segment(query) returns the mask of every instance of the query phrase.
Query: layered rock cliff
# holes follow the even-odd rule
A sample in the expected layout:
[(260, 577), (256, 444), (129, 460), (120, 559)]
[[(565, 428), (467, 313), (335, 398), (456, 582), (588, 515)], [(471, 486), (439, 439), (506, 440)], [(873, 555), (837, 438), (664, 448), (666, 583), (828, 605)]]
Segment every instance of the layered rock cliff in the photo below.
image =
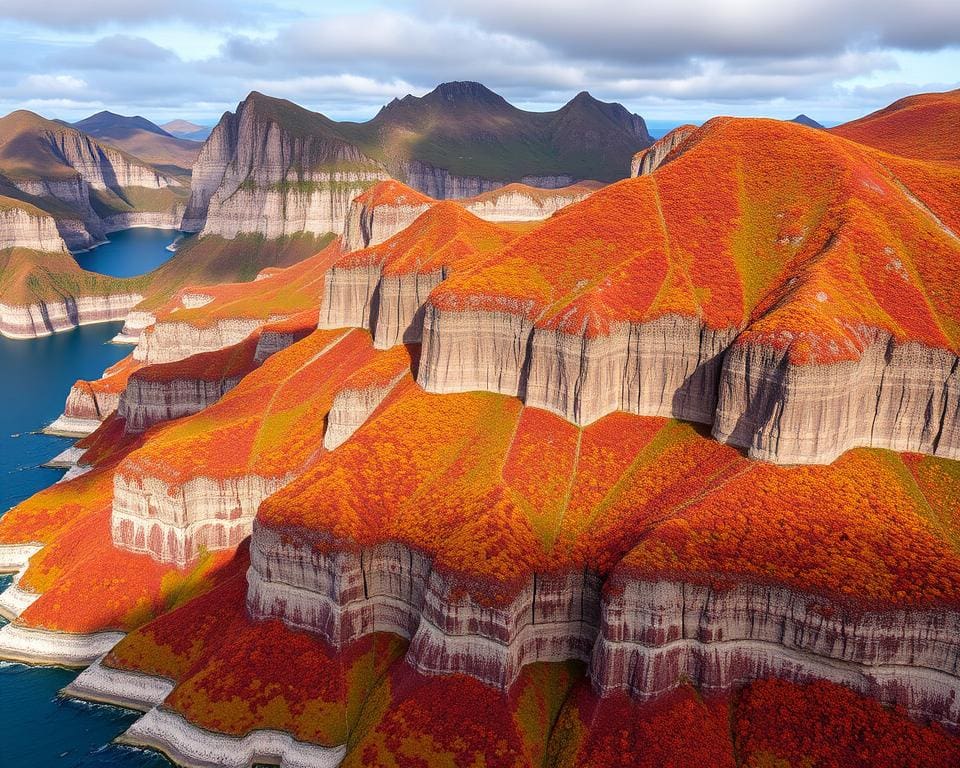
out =
[(66, 250), (66, 245), (58, 230), (56, 221), (48, 214), (32, 206), (27, 207), (13, 204), (6, 208), (4, 199), (0, 198), (0, 250), (17, 246), (40, 251), (57, 251)]
[(11, 338), (31, 338), (48, 335), (82, 325), (123, 319), (131, 309), (143, 299), (142, 294), (124, 294), (97, 296), (65, 296), (57, 300), (44, 301), (25, 305), (8, 305), (0, 302), (0, 333)]
[(204, 144), (193, 170), (191, 195), (182, 228), (232, 238), (241, 233), (258, 233), (270, 238), (303, 231), (315, 233), (341, 232), (352, 200), (374, 182), (388, 177), (385, 171), (353, 145), (336, 136), (327, 119), (291, 104), (253, 93), (232, 113), (226, 113)]
[(508, 184), (493, 191), (463, 201), (464, 207), (479, 218), (489, 221), (505, 222), (510, 221), (537, 221), (548, 218), (560, 209), (584, 199), (601, 186), (599, 183), (582, 182), (565, 186), (550, 187), (550, 192), (537, 188), (549, 185)]
[(655, 142), (651, 146), (636, 153), (631, 161), (630, 176), (635, 177), (652, 173), (669, 159), (675, 159), (683, 150), (683, 146), (689, 137), (697, 130), (696, 126), (688, 124), (677, 127)]

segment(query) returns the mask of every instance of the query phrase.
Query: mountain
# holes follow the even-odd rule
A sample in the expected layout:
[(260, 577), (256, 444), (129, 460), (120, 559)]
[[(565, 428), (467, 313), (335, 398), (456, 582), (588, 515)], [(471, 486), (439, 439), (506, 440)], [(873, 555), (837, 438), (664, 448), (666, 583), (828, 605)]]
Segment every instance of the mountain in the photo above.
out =
[(492, 189), (490, 182), (520, 181), (535, 186), (554, 187), (585, 179), (612, 181), (623, 178), (633, 152), (652, 143), (643, 120), (620, 105), (600, 102), (584, 91), (556, 112), (537, 113), (520, 110), (477, 82), (455, 82), (442, 84), (422, 98), (407, 96), (385, 106), (370, 122), (342, 127), (368, 154), (384, 163), (393, 175), (426, 194), (439, 198), (468, 196)]
[(160, 126), (166, 132), (178, 138), (203, 142), (210, 134), (212, 128), (181, 119), (177, 119), (166, 123)]
[(89, 247), (102, 240), (106, 232), (138, 224), (174, 226), (178, 224), (188, 190), (180, 181), (139, 158), (107, 144), (102, 144), (90, 135), (22, 109), (0, 119), (0, 192), (10, 200), (19, 200), (52, 216), (66, 245), (73, 249)]
[(817, 129), (824, 129), (824, 126), (815, 120), (801, 113), (791, 120), (791, 122)]
[[(121, 738), (191, 765), (501, 765), (513, 768), (793, 765), (942, 766), (960, 761), (960, 309), (960, 166), (899, 155), (791, 121), (722, 117), (679, 128), (635, 159), (635, 177), (604, 186), (524, 228), (483, 220), (470, 211), (497, 198), (437, 202), (391, 178), (371, 182), (351, 207), (362, 236), (332, 242), (298, 263), (267, 268), (245, 283), (179, 273), (180, 287), (149, 305), (152, 317), (129, 358), (72, 388), (64, 413), (93, 429), (65, 459), (76, 471), (0, 516), (0, 568), (17, 573), (0, 606), (14, 620), (0, 628), (0, 658), (87, 667), (64, 693), (143, 711)], [(383, 169), (324, 117), (266, 98), (224, 118), (204, 150), (213, 201), (226, 176), (243, 193), (296, 200), (291, 167), (327, 192)], [(181, 268), (216, 243), (225, 267), (294, 236), (199, 237), (176, 254)], [(544, 203), (552, 193), (505, 186), (498, 194)]]
[(102, 111), (71, 125), (103, 142), (119, 148), (152, 164), (164, 172), (179, 175), (188, 175), (201, 146), (200, 142), (176, 137), (141, 116), (127, 117), (107, 111)]
[(830, 129), (837, 135), (893, 153), (912, 158), (960, 163), (960, 89), (941, 93), (927, 93), (906, 97), (885, 108), (864, 117)]
[(626, 176), (633, 153), (651, 143), (642, 119), (616, 104), (605, 104), (583, 92), (556, 112), (540, 113), (521, 111), (478, 83), (446, 83), (421, 98), (410, 96), (390, 102), (368, 123), (337, 122), (287, 101), (252, 92), (233, 113), (225, 113), (205, 144), (194, 168), (193, 191), (185, 228), (230, 236), (237, 232), (276, 233), (286, 231), (336, 231), (350, 200), (376, 181), (393, 178), (437, 199), (471, 197), (514, 182), (549, 188), (566, 186), (581, 179), (614, 180)]

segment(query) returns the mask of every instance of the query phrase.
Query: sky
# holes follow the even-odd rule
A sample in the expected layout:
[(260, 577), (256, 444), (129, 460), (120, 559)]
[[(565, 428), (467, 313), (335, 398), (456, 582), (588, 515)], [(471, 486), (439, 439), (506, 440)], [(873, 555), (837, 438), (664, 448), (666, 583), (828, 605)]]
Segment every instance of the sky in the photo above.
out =
[(179, 117), (210, 125), (252, 90), (289, 99), (337, 119), (366, 120), (394, 96), (422, 95), (444, 80), (478, 80), (526, 110), (554, 110), (583, 89), (604, 100), (621, 102), (654, 125), (702, 121), (716, 114), (789, 118), (801, 112), (830, 125), (863, 115), (910, 93), (960, 88), (960, 2), (945, 0), (681, 0), (650, 2), (630, 0), (408, 0), (400, 2), (276, 0), (0, 0), (0, 114), (24, 107), (53, 118), (75, 120), (104, 109), (163, 122)]

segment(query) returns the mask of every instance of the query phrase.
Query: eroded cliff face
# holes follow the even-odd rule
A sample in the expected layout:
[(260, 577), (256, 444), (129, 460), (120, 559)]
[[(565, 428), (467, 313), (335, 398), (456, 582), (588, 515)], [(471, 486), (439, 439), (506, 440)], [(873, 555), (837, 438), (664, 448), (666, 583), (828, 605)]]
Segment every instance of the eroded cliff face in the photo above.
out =
[(255, 475), (246, 475), (221, 479), (196, 477), (180, 485), (170, 485), (158, 478), (141, 473), (135, 477), (119, 472), (115, 475), (111, 527), (114, 545), (127, 551), (144, 553), (161, 562), (171, 563), (182, 568), (196, 561), (202, 550), (213, 551), (236, 547), (250, 533), (252, 521), (260, 502), (287, 483), (290, 478), (266, 478)]
[(357, 250), (381, 243), (408, 226), (429, 207), (429, 203), (385, 205), (377, 205), (367, 204), (362, 195), (352, 201), (345, 219), (343, 234), (344, 249), (348, 251)]
[(0, 251), (6, 248), (21, 247), (41, 251), (64, 251), (67, 247), (58, 230), (56, 222), (52, 217), (38, 210), (32, 212), (24, 208), (14, 206), (4, 209), (0, 207)]
[(844, 684), (890, 704), (900, 705), (915, 715), (951, 723), (960, 721), (958, 662), (960, 658), (960, 617), (953, 611), (860, 611), (834, 604), (828, 600), (770, 585), (742, 584), (722, 589), (670, 581), (648, 581), (624, 577), (614, 579), (603, 594), (601, 633), (592, 657), (590, 671), (595, 687), (603, 694), (621, 688), (642, 699), (653, 698), (689, 680), (700, 689), (729, 691), (746, 682), (772, 675), (796, 682), (825, 679)]
[(292, 626), (317, 632), (338, 649), (368, 634), (387, 631), (412, 639), (406, 661), (427, 674), (468, 674), (502, 690), (508, 688), (526, 662), (588, 659), (598, 621), (599, 580), (588, 572), (534, 576), (514, 599), (501, 605), (479, 602), (451, 575), (434, 571), (430, 558), (395, 541), (355, 551), (312, 545), (302, 532), (276, 530), (257, 524), (251, 542), (251, 567), (248, 573), (248, 611), (256, 618), (279, 618)]
[[(436, 199), (459, 199), (473, 197), (503, 187), (515, 179), (500, 180), (474, 176), (466, 176), (453, 174), (445, 168), (440, 168), (420, 160), (411, 160), (401, 164), (400, 173), (408, 185), (420, 192)], [(550, 189), (565, 187), (573, 184), (575, 180), (571, 175), (527, 175), (519, 179), (519, 183), (539, 188)]]
[(238, 106), (237, 113), (226, 113), (203, 146), (193, 170), (191, 195), (183, 221), (183, 229), (232, 238), (241, 233), (258, 233), (271, 238), (303, 231), (315, 233), (341, 232), (352, 200), (375, 181), (388, 178), (386, 172), (352, 145), (331, 135), (289, 130), (271, 114), (270, 108), (259, 95), (252, 95)]
[(539, 221), (547, 218), (568, 205), (578, 202), (591, 194), (594, 188), (585, 184), (576, 184), (560, 188), (551, 187), (553, 193), (519, 184), (511, 184), (474, 199), (464, 201), (464, 207), (479, 218), (494, 222), (525, 221)]
[(328, 450), (333, 450), (347, 440), (369, 417), (391, 392), (406, 372), (381, 386), (369, 386), (361, 388), (344, 388), (335, 395), (327, 420), (324, 436), (324, 447)]
[(149, 205), (137, 210), (101, 215), (92, 206), (93, 196), (100, 192), (124, 202), (131, 191), (142, 190), (153, 192), (169, 188), (183, 190), (179, 182), (131, 156), (96, 141), (92, 137), (75, 130), (44, 122), (37, 129), (35, 138), (61, 167), (75, 171), (75, 176), (32, 177), (15, 174), (5, 178), (7, 182), (36, 201), (43, 208), (48, 204), (62, 240), (73, 250), (88, 248), (104, 241), (105, 233), (132, 226), (179, 226), (184, 207), (173, 202), (159, 210), (148, 210)]
[(960, 717), (958, 665), (960, 661), (960, 617), (953, 611), (867, 611), (774, 585), (744, 583), (719, 589), (701, 584), (617, 574), (604, 586), (596, 574), (583, 570), (534, 575), (507, 600), (477, 600), (470, 584), (460, 583), (455, 575), (435, 570), (429, 556), (393, 541), (358, 549), (339, 549), (314, 533), (254, 525), (247, 605), (254, 618), (279, 618), (293, 627), (315, 632), (338, 649), (373, 632), (393, 632), (411, 640), (405, 661), (426, 674), (466, 674), (505, 691), (526, 663), (575, 659), (589, 662), (593, 685), (601, 695), (621, 689), (640, 699), (652, 699), (690, 681), (700, 689), (723, 691), (772, 675), (796, 682), (827, 678), (923, 716), (955, 724)]
[(663, 164), (676, 149), (679, 153), (681, 147), (696, 130), (696, 125), (682, 125), (672, 130), (663, 137), (655, 142), (649, 147), (636, 153), (631, 162), (630, 176), (635, 177), (651, 173)]
[(170, 381), (148, 381), (134, 375), (129, 381), (117, 404), (118, 415), (125, 419), (125, 432), (142, 432), (155, 424), (197, 413), (218, 400), (240, 381), (241, 376), (227, 376), (212, 380), (178, 378)]
[(790, 364), (788, 351), (761, 344), (737, 343), (726, 354), (720, 381), (719, 402), (713, 431), (715, 438), (746, 448), (751, 457), (783, 463), (828, 463), (853, 446), (861, 445), (924, 453), (960, 459), (960, 362), (955, 354), (914, 343), (897, 344), (886, 332), (865, 331), (866, 345), (858, 360), (825, 364)]
[(137, 346), (133, 353), (134, 359), (148, 364), (163, 363), (178, 361), (199, 353), (215, 351), (239, 343), (255, 330), (264, 324), (264, 320), (240, 318), (227, 318), (218, 320), (209, 326), (199, 327), (187, 323), (169, 320), (156, 323), (148, 329), (140, 334)]
[(56, 301), (39, 302), (28, 305), (9, 305), (0, 303), (0, 333), (11, 338), (30, 338), (45, 336), (81, 325), (109, 321), (122, 320), (132, 308), (142, 300), (144, 296), (137, 294), (117, 294), (119, 295), (66, 297)]

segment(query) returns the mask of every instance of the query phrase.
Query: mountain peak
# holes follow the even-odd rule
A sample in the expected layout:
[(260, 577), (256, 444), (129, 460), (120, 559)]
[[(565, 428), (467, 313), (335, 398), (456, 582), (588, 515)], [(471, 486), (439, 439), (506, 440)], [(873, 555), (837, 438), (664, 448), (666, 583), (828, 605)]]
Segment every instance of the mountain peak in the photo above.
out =
[(442, 83), (424, 97), (424, 99), (441, 99), (452, 102), (506, 103), (503, 98), (479, 82), (471, 81), (453, 81)]
[(817, 129), (824, 129), (825, 127), (817, 121), (801, 113), (791, 120), (791, 122)]
[(166, 137), (172, 137), (167, 132), (152, 122), (140, 116), (126, 116), (103, 110), (79, 121), (72, 123), (72, 127), (76, 128), (97, 138), (111, 139), (128, 138), (137, 131), (144, 131)]

